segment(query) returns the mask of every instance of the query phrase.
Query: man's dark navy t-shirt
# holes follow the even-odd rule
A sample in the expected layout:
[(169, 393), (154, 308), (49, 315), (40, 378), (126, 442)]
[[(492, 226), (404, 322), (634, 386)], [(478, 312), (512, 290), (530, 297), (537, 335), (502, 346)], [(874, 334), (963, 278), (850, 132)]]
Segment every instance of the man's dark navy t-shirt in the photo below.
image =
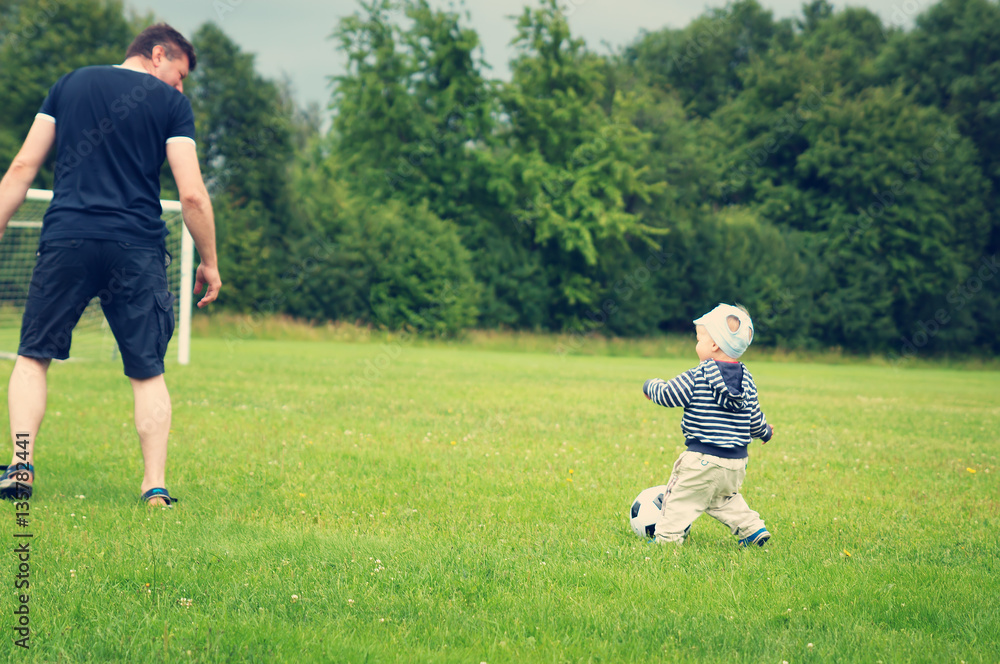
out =
[(189, 100), (177, 90), (149, 74), (112, 66), (93, 66), (79, 69), (65, 75), (52, 87), (39, 112), (40, 118), (55, 122), (57, 150), (53, 199), (44, 217), (41, 241), (72, 238), (85, 238), (115, 240), (153, 246), (160, 245), (168, 232), (161, 218), (159, 173), (166, 156), (166, 143), (176, 141), (195, 141), (194, 117)]

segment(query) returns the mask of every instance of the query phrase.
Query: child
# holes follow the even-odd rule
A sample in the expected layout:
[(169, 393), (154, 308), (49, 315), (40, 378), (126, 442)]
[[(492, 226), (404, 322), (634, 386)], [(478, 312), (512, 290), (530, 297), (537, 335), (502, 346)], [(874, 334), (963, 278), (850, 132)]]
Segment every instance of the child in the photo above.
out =
[(747, 309), (726, 304), (721, 304), (695, 321), (697, 336), (696, 350), (701, 364), (668, 381), (653, 378), (644, 384), (643, 390), (647, 398), (662, 406), (685, 408), (681, 424), (687, 447), (674, 464), (664, 497), (661, 516), (655, 528), (655, 542), (682, 545), (694, 520), (704, 511), (729, 527), (742, 546), (764, 545), (771, 537), (758, 513), (750, 509), (740, 492), (748, 461), (747, 447), (754, 437), (766, 443), (773, 435), (773, 427), (768, 425), (758, 403), (757, 392), (752, 376), (738, 359), (752, 342), (753, 326)]

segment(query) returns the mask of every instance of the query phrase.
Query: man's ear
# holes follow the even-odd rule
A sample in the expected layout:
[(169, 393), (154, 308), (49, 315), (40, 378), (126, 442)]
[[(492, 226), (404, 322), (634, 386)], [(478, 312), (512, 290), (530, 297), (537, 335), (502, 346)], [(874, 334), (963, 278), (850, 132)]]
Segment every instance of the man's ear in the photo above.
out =
[(153, 47), (150, 58), (154, 65), (154, 66), (158, 66), (161, 64), (162, 60), (166, 58), (166, 50), (163, 46), (158, 44)]

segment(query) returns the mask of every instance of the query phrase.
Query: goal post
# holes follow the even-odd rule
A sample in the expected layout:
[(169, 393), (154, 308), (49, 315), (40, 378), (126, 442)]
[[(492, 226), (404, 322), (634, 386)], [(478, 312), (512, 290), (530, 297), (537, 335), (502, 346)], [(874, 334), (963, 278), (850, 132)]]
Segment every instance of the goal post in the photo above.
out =
[[(19, 342), (20, 326), (32, 272), (35, 264), (43, 216), (54, 194), (51, 190), (29, 189), (26, 199), (9, 223), (0, 244), (0, 358), (15, 359)], [(174, 315), (177, 323), (168, 356), (176, 349), (177, 361), (183, 365), (189, 364), (192, 303), (194, 245), (192, 237), (183, 223), (181, 208), (179, 201), (161, 200), (162, 217), (168, 228), (167, 249), (172, 259), (167, 271), (169, 289), (176, 294)], [(71, 359), (108, 360), (118, 356), (113, 336), (100, 308), (99, 298), (94, 298), (87, 307), (74, 330), (70, 355)]]
[(183, 222), (181, 206), (180, 201), (160, 201), (165, 215), (168, 208), (180, 219), (181, 237), (180, 268), (179, 283), (179, 302), (177, 340), (178, 362), (183, 365), (188, 365), (190, 360), (190, 340), (193, 293), (194, 249), (193, 239), (187, 227)]

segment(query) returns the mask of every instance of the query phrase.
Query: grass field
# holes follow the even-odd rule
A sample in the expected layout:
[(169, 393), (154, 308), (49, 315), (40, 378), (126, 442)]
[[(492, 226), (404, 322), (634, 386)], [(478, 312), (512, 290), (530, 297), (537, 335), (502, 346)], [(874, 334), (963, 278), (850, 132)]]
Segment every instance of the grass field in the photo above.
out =
[[(669, 378), (694, 364), (693, 343), (689, 359), (575, 356), (375, 343), (194, 340), (192, 366), (167, 368), (175, 409), (167, 480), (181, 502), (172, 511), (136, 506), (141, 460), (132, 424), (130, 388), (115, 362), (69, 363), (52, 367), (48, 415), (38, 442), (36, 492), (30, 503), (30, 651), (13, 645), (17, 528), (13, 505), (2, 505), (4, 654), (12, 662), (597, 662), (996, 662), (1000, 657), (1000, 441), (1000, 373), (749, 361), (777, 436), (766, 446), (754, 444), (744, 493), (775, 536), (767, 549), (740, 550), (724, 526), (703, 516), (683, 549), (658, 547), (632, 535), (625, 512), (640, 489), (663, 483), (680, 448), (679, 413), (654, 406), (640, 392), (645, 378)], [(4, 360), (0, 377), (5, 386), (11, 363)]]

